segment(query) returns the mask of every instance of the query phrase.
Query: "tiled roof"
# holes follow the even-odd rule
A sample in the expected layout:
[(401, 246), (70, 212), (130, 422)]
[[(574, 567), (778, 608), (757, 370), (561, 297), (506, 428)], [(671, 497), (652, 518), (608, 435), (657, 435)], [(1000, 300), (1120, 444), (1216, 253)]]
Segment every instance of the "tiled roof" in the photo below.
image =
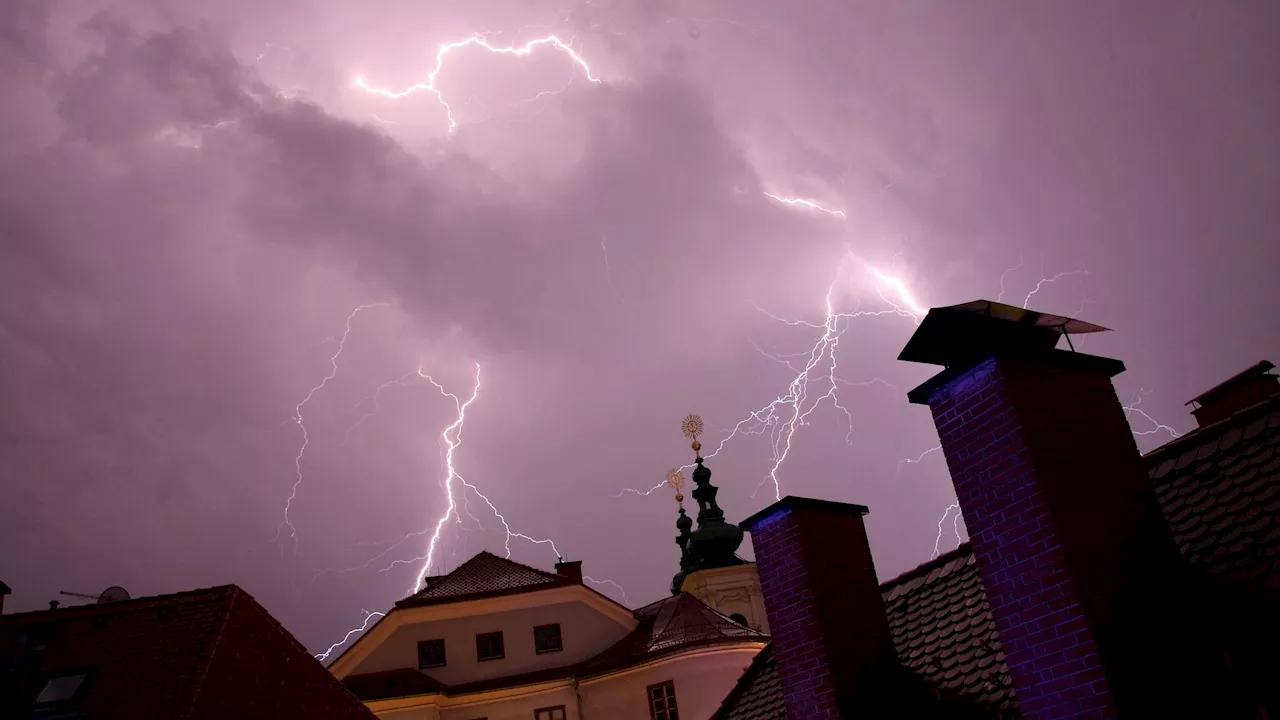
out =
[(710, 720), (772, 720), (787, 717), (781, 680), (777, 673), (771, 643), (758, 654)]
[(578, 584), (575, 579), (543, 571), (482, 551), (445, 576), (431, 579), (427, 586), (413, 595), (396, 603), (397, 607), (419, 606), (462, 601), (569, 585)]
[(1271, 602), (1280, 602), (1280, 394), (1239, 412), (1217, 423), (1198, 429), (1150, 453), (1145, 458), (1151, 480), (1177, 542), (1184, 556), (1213, 576), (1229, 584), (1262, 594)]
[(573, 677), (587, 678), (634, 666), (690, 648), (733, 643), (763, 643), (769, 639), (766, 635), (741, 625), (713, 610), (691, 595), (682, 593), (633, 611), (638, 622), (634, 630), (603, 652), (581, 663), (453, 686), (445, 686), (412, 669), (349, 676), (343, 680), (349, 689), (364, 701), (437, 692), (452, 696)]
[[(1011, 716), (1016, 712), (1012, 684), (970, 546), (966, 542), (957, 549), (881, 585), (893, 640), (904, 667), (945, 696)], [(781, 685), (770, 649), (764, 650), (743, 675), (734, 691), (725, 700), (714, 720), (753, 720), (765, 718), (785, 718)]]
[(881, 585), (892, 637), (902, 663), (931, 686), (955, 696), (971, 698), (979, 705), (1009, 709), (1015, 706), (1012, 683), (971, 547), (967, 543), (931, 562)]
[(583, 664), (579, 670), (584, 674), (597, 674), (635, 665), (681, 650), (699, 646), (738, 642), (767, 642), (767, 635), (739, 624), (709, 607), (690, 594), (682, 593), (634, 610), (638, 623), (634, 630), (613, 646)]
[(119, 719), (203, 720), (229, 716), (251, 720), (306, 714), (307, 718), (372, 720), (372, 715), (323, 668), (299, 643), (247, 594), (233, 585), (164, 596), (0, 616), (0, 717), (26, 718), (30, 704), (50, 676), (83, 669), (91, 671), (77, 711), (96, 720)]

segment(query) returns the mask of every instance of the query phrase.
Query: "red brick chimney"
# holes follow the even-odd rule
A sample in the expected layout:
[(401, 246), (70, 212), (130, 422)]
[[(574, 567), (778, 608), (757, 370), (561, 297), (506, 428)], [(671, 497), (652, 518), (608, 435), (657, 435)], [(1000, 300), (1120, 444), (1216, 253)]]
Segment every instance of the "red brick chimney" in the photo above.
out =
[(1109, 379), (1125, 369), (1117, 360), (1054, 349), (1061, 337), (1106, 330), (1090, 324), (984, 301), (930, 311), (899, 359), (942, 365), (947, 369), (908, 394), (910, 401), (930, 406), (1013, 679), (1023, 718), (1257, 718), (1228, 686), (1223, 653), (1208, 629), (1211, 619), (1201, 608), (1198, 585), (1177, 550), (1149, 484), (1122, 407)]
[(560, 561), (555, 566), (556, 573), (561, 576), (569, 578), (579, 583), (583, 583), (582, 566), (582, 561), (568, 561), (570, 562)]
[(792, 720), (889, 716), (883, 712), (896, 712), (898, 717), (922, 717), (923, 689), (916, 686), (898, 664), (862, 517), (869, 511), (863, 506), (788, 496), (747, 519), (740, 526), (751, 533), (778, 671), (782, 681), (787, 715)]

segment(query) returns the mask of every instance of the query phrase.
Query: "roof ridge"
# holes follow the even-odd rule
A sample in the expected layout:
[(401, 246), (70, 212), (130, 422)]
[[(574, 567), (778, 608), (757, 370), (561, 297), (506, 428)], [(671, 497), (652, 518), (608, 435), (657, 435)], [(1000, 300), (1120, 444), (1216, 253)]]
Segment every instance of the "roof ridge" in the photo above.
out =
[[(204, 595), (211, 599), (219, 595), (240, 589), (235, 584), (228, 584), (167, 594), (146, 596), (102, 603), (92, 602), (81, 605), (59, 606), (54, 612), (56, 617), (66, 617), (70, 615), (86, 615), (102, 613), (140, 612), (154, 606), (170, 604), (183, 600), (195, 600)], [(0, 623), (8, 621), (23, 621), (33, 619), (47, 619), (51, 611), (47, 608), (25, 612), (0, 615)]]
[(232, 590), (225, 602), (222, 616), (216, 631), (212, 635), (198, 667), (197, 674), (197, 679), (192, 688), (185, 711), (181, 717), (189, 718), (194, 715), (201, 690), (213, 664), (213, 660), (230, 620), (238, 595), (242, 593), (237, 586), (231, 585)]
[(895, 577), (880, 584), (879, 589), (883, 594), (909, 581), (928, 574), (933, 571), (941, 568), (962, 555), (972, 554), (972, 548), (970, 542), (966, 541), (961, 543), (955, 548), (913, 568), (902, 573)]

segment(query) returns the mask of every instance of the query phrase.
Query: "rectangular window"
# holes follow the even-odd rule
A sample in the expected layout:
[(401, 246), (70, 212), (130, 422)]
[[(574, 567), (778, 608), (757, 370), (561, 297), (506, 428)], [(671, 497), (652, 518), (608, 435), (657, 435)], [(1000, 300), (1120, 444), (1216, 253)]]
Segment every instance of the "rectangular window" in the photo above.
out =
[(503, 633), (500, 631), (496, 632), (476, 634), (477, 660), (482, 661), (505, 658), (505, 653), (503, 637)]
[(444, 639), (432, 639), (418, 642), (418, 661), (420, 669), (443, 667), (447, 664)]
[(535, 710), (535, 720), (565, 720), (565, 706), (557, 706), (555, 707), (545, 708)]
[(673, 680), (648, 687), (648, 698), (651, 720), (678, 720), (678, 713)]
[(549, 624), (549, 625), (534, 626), (534, 632), (535, 652), (539, 654), (545, 653), (556, 652), (563, 650), (563, 646), (561, 632), (561, 628), (559, 624)]

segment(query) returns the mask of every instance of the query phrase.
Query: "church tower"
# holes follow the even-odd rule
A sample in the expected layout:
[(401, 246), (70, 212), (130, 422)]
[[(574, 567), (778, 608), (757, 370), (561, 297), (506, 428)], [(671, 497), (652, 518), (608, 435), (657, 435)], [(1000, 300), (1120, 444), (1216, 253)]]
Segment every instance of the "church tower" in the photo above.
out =
[(698, 505), (697, 530), (691, 531), (693, 522), (685, 513), (681, 491), (684, 485), (684, 474), (674, 469), (668, 473), (668, 483), (675, 491), (679, 509), (677, 544), (681, 547), (680, 571), (673, 577), (672, 594), (689, 593), (717, 611), (751, 628), (768, 633), (768, 624), (756, 565), (737, 556), (736, 552), (745, 535), (739, 527), (724, 520), (724, 511), (716, 503), (717, 488), (711, 484), (711, 473), (700, 454), (701, 444), (697, 438), (704, 426), (698, 415), (688, 415), (681, 425), (685, 435), (692, 439), (696, 467), (692, 474), (695, 487), (691, 494)]

